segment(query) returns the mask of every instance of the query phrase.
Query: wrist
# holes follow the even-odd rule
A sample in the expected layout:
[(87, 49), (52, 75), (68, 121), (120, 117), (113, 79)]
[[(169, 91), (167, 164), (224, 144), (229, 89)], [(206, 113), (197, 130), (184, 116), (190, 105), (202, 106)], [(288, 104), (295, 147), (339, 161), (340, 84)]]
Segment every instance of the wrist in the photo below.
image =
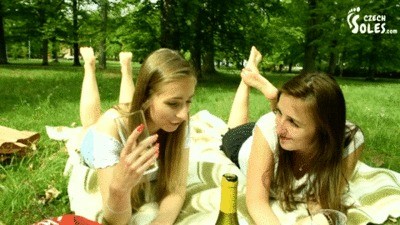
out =
[(110, 206), (109, 202), (106, 202), (105, 207), (104, 205), (103, 210), (107, 211), (113, 214), (122, 214), (131, 213), (132, 211), (131, 207), (130, 206), (128, 207), (120, 207), (119, 205), (117, 206)]
[(129, 213), (132, 211), (131, 207), (130, 198), (130, 194), (125, 192), (118, 189), (114, 189), (110, 187), (109, 191), (109, 195), (107, 200), (104, 203), (103, 209), (113, 214), (124, 214)]
[(131, 193), (131, 189), (129, 189), (123, 186), (118, 185), (114, 183), (111, 183), (109, 189), (109, 196), (120, 200), (127, 198), (129, 198)]

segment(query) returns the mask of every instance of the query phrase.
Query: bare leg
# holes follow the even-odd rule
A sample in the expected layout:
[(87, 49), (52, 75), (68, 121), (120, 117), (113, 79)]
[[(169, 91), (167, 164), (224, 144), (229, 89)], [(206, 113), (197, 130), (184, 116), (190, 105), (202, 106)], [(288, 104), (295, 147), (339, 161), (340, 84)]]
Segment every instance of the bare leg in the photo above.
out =
[(245, 68), (249, 69), (250, 70), (255, 73), (259, 73), (258, 66), (258, 65), (261, 61), (262, 60), (262, 56), (260, 52), (253, 46), (252, 46), (251, 50), (247, 64)]
[(84, 77), (82, 85), (80, 104), (80, 117), (83, 128), (85, 129), (92, 125), (92, 124), (96, 123), (101, 114), (100, 96), (95, 75), (95, 59), (93, 49), (90, 47), (83, 47), (79, 49), (84, 61)]
[(232, 106), (228, 122), (228, 127), (231, 128), (248, 123), (249, 117), (249, 95), (251, 87), (255, 88), (261, 92), (270, 102), (270, 106), (272, 110), (276, 108), (277, 100), (278, 89), (273, 85), (265, 78), (259, 74), (258, 65), (261, 60), (262, 56), (258, 50), (253, 46), (251, 50), (248, 62), (245, 68), (242, 70), (241, 75), (242, 79), (237, 90)]
[(122, 73), (121, 81), (119, 97), (119, 103), (129, 103), (132, 101), (133, 95), (135, 89), (132, 74), (131, 62), (132, 58), (132, 53), (130, 52), (121, 52), (119, 55), (120, 59), (121, 69), (121, 75)]
[(249, 118), (248, 112), (250, 87), (246, 85), (243, 81), (241, 81), (236, 92), (232, 105), (227, 125), (228, 125), (228, 128), (234, 128), (238, 126), (242, 125), (248, 122)]
[(278, 89), (272, 84), (264, 77), (257, 72), (252, 71), (250, 70), (244, 69), (241, 74), (242, 80), (244, 83), (251, 87), (255, 88), (261, 92), (270, 102), (270, 106), (272, 110), (276, 108), (278, 92)]
[(262, 57), (261, 55), (253, 45), (250, 55), (248, 65), (246, 66), (246, 70), (242, 71), (241, 75), (242, 79), (242, 81), (250, 87), (256, 88), (258, 90), (270, 101), (270, 106), (272, 110), (276, 108), (277, 100), (278, 89), (268, 81), (265, 77), (261, 76), (257, 67)]
[[(227, 124), (229, 128), (233, 128), (244, 124), (248, 122), (249, 118), (249, 98), (250, 90), (251, 86), (250, 86), (244, 82), (243, 75), (235, 95)], [(258, 73), (258, 67), (257, 69), (258, 64), (261, 60), (262, 56), (254, 46), (251, 49), (250, 55), (246, 67), (249, 70), (256, 70)]]

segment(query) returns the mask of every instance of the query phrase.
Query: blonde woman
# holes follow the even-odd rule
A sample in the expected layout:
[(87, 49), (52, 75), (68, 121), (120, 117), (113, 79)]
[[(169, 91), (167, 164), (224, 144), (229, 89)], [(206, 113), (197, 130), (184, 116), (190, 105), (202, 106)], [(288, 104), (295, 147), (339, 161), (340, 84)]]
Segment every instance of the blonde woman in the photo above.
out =
[[(89, 167), (96, 169), (103, 203), (103, 218), (109, 224), (128, 224), (134, 212), (147, 201), (155, 200), (159, 205), (158, 215), (150, 224), (173, 224), (179, 214), (185, 198), (186, 190), (186, 181), (188, 170), (189, 141), (188, 132), (189, 109), (197, 81), (191, 65), (177, 52), (169, 49), (159, 49), (150, 54), (141, 66), (135, 87), (133, 82), (131, 70), (132, 53), (120, 53), (122, 79), (119, 100), (119, 104), (108, 110), (101, 116), (100, 107), (100, 98), (95, 76), (95, 57), (91, 48), (81, 48), (81, 53), (85, 62), (85, 73), (82, 88), (80, 111), (81, 119), (85, 134), (82, 141), (81, 154), (84, 161)], [(114, 118), (140, 109), (144, 111), (149, 131), (150, 137), (138, 143), (136, 139), (143, 130), (143, 125), (133, 128), (132, 133), (123, 146)], [(160, 169), (154, 174), (143, 174), (157, 159)]]

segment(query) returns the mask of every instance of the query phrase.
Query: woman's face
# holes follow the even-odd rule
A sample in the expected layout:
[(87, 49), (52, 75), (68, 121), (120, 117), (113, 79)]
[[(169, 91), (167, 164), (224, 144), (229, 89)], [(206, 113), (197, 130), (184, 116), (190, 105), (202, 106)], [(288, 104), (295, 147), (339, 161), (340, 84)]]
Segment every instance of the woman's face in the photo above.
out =
[(191, 100), (194, 94), (196, 81), (191, 77), (187, 77), (166, 84), (162, 86), (160, 90), (153, 95), (149, 109), (150, 114), (150, 118), (148, 120), (149, 132), (154, 133), (161, 129), (167, 132), (172, 132), (176, 130), (180, 124), (188, 119), (188, 115), (189, 113)]
[(316, 133), (316, 123), (314, 119), (310, 110), (309, 104), (303, 100), (283, 93), (280, 97), (275, 114), (276, 112), (276, 130), (279, 140), (281, 147), (286, 150), (293, 151), (303, 151), (304, 153), (309, 152), (309, 150), (316, 146), (316, 140), (317, 142)]

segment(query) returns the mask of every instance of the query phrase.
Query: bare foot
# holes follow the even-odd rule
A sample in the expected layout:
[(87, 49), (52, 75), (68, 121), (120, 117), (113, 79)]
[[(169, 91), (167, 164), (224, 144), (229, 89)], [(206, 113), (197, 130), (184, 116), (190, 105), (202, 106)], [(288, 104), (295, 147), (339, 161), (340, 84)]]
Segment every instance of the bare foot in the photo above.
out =
[(249, 57), (246, 67), (247, 68), (248, 68), (254, 72), (259, 72), (258, 69), (258, 65), (261, 61), (262, 57), (261, 53), (255, 48), (257, 47), (252, 46)]
[(82, 56), (85, 63), (85, 67), (87, 65), (94, 69), (95, 65), (95, 58), (93, 48), (89, 47), (81, 47), (80, 49), (80, 53)]
[(274, 85), (270, 83), (267, 79), (258, 73), (252, 72), (254, 71), (247, 68), (244, 68), (241, 73), (241, 77), (243, 82), (247, 85), (251, 87), (255, 88), (264, 94), (265, 97), (270, 100), (273, 100), (277, 98), (278, 90)]
[(131, 63), (132, 57), (132, 53), (130, 52), (120, 52), (119, 57), (121, 66), (125, 66), (129, 67)]

